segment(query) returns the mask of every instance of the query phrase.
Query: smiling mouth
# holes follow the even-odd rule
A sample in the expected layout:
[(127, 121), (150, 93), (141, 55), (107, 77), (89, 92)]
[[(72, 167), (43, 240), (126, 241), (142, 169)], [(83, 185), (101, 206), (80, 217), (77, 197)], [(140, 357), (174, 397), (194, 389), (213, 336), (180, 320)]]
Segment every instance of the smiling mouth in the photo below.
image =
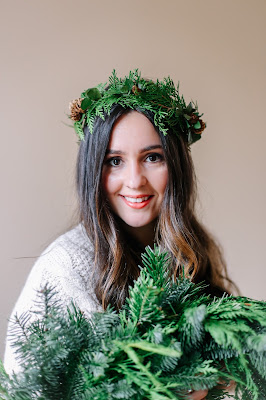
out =
[(140, 209), (146, 207), (150, 202), (153, 197), (153, 195), (141, 195), (132, 197), (130, 196), (125, 196), (121, 195), (122, 198), (127, 205), (132, 208), (136, 209)]
[(127, 200), (126, 201), (133, 203), (141, 203), (148, 200), (148, 199), (152, 197), (152, 196), (147, 195), (147, 196), (138, 197), (134, 197), (122, 196), (123, 197)]

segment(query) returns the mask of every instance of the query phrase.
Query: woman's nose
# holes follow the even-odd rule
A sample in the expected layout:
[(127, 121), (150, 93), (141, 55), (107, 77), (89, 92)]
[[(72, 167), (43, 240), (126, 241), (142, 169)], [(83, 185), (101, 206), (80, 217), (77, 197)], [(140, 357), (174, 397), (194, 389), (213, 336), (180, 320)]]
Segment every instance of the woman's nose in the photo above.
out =
[(135, 162), (132, 162), (127, 166), (125, 180), (125, 185), (129, 188), (133, 189), (137, 189), (145, 185), (147, 181), (147, 179), (144, 172), (142, 167), (139, 163)]

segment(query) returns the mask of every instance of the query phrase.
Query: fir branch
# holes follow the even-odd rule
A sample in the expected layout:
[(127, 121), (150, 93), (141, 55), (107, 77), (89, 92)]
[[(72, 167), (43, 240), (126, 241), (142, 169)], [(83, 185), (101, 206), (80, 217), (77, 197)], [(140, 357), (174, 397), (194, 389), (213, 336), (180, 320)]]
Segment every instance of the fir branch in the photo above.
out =
[[(175, 283), (170, 276), (167, 255), (160, 252), (159, 248), (152, 249), (148, 248), (143, 258), (144, 265), (141, 269), (139, 278), (131, 289), (129, 297), (123, 309), (118, 313), (109, 308), (106, 312), (94, 313), (89, 320), (73, 305), (65, 310), (56, 299), (56, 292), (46, 286), (41, 292), (36, 313), (40, 311), (41, 319), (32, 321), (30, 312), (17, 319), (12, 335), (13, 345), (22, 369), (21, 374), (8, 376), (0, 364), (0, 394), (4, 400), (31, 400), (35, 399), (72, 400), (93, 398), (94, 400), (117, 399), (144, 400), (151, 399), (181, 399), (187, 389), (209, 389), (208, 399), (221, 400), (224, 394), (221, 388), (214, 388), (218, 382), (234, 380), (236, 384), (235, 399), (248, 400), (246, 399), (262, 400), (266, 385), (265, 363), (266, 343), (266, 306), (264, 302), (239, 297), (225, 296), (220, 299), (212, 299), (204, 294), (205, 284), (194, 284), (187, 278), (181, 276)], [(118, 86), (119, 82), (114, 78), (113, 83)]]

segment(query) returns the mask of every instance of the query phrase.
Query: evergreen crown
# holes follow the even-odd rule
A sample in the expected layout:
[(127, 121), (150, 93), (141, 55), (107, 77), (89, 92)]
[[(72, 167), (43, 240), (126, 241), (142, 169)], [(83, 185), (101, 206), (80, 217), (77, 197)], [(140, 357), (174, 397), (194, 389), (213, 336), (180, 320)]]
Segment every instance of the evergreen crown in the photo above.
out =
[(201, 134), (206, 126), (200, 117), (197, 104), (191, 101), (187, 106), (183, 96), (179, 94), (179, 85), (175, 86), (173, 80), (169, 77), (165, 78), (161, 81), (154, 81), (142, 78), (138, 69), (136, 69), (123, 78), (118, 78), (115, 69), (109, 78), (109, 83), (102, 83), (93, 88), (89, 88), (82, 93), (80, 98), (72, 101), (70, 104), (70, 117), (74, 122), (74, 128), (80, 140), (84, 140), (84, 127), (88, 126), (90, 133), (93, 133), (95, 118), (99, 117), (105, 120), (106, 115), (110, 114), (113, 105), (119, 104), (124, 108), (137, 109), (144, 112), (151, 111), (154, 116), (154, 123), (165, 136), (170, 130), (179, 137), (181, 134), (185, 139), (189, 146), (201, 138)]

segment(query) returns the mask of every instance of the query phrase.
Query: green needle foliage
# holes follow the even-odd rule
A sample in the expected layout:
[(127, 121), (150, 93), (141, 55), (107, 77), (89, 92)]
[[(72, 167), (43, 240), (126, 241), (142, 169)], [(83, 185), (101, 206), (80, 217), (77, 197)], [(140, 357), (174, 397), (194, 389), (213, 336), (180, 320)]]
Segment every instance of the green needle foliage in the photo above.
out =
[(89, 88), (82, 93), (80, 98), (73, 101), (70, 109), (71, 113), (70, 117), (74, 121), (74, 129), (80, 140), (84, 140), (84, 127), (88, 126), (90, 133), (93, 133), (95, 118), (99, 117), (105, 120), (106, 115), (110, 114), (112, 109), (115, 104), (119, 104), (124, 108), (129, 108), (144, 111), (151, 111), (154, 116), (154, 123), (165, 136), (168, 132), (169, 128), (178, 136), (183, 135), (189, 145), (199, 140), (206, 125), (201, 119), (202, 114), (199, 114), (197, 104), (191, 102), (187, 105), (183, 96), (179, 94), (179, 86), (175, 86), (173, 80), (169, 77), (161, 81), (157, 80), (156, 82), (142, 78), (139, 70), (136, 69), (123, 78), (118, 78), (115, 70), (113, 70), (108, 83), (102, 83), (93, 88)]
[(13, 331), (13, 343), (21, 368), (19, 373), (8, 376), (1, 364), (0, 371), (0, 399), (5, 400), (31, 400), (35, 399), (50, 400), (102, 400), (111, 399), (154, 400), (183, 399), (188, 389), (196, 390), (209, 389), (208, 399), (218, 400), (225, 398), (226, 393), (217, 383), (227, 384), (231, 379), (236, 382), (235, 400), (266, 400), (266, 303), (242, 297), (226, 296), (214, 299), (204, 294), (205, 284), (193, 284), (188, 278), (181, 276), (175, 283), (169, 275), (167, 255), (155, 247), (154, 250), (147, 248), (143, 258), (143, 266), (123, 309), (118, 313), (110, 308), (101, 313), (94, 313), (91, 318), (86, 318), (82, 312), (73, 305), (67, 311), (55, 299), (55, 290), (47, 287), (40, 292), (40, 302), (38, 306), (38, 320), (30, 321), (30, 314), (23, 315), (15, 321)]

